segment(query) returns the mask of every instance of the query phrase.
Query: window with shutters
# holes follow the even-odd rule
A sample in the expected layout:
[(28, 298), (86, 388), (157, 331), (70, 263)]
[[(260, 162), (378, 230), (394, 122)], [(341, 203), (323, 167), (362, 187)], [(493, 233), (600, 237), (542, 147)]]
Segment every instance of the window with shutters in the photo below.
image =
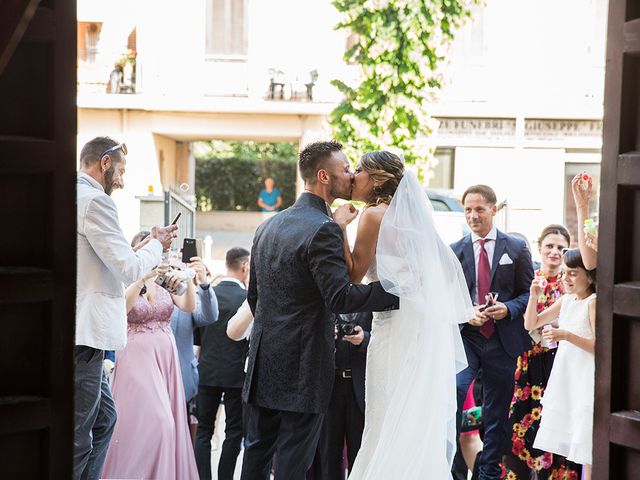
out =
[(245, 57), (247, 53), (247, 10), (246, 0), (206, 0), (206, 41), (205, 52), (207, 56)]

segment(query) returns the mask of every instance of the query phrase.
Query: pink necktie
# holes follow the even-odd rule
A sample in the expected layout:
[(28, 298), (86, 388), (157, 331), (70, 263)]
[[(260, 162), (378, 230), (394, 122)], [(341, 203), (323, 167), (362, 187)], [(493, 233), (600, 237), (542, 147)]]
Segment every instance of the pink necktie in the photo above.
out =
[[(480, 305), (484, 305), (486, 302), (486, 295), (490, 292), (491, 272), (488, 255), (484, 245), (491, 239), (482, 239), (478, 241), (480, 245), (480, 253), (478, 262), (477, 283), (478, 297), (476, 302)], [(486, 338), (490, 338), (495, 331), (494, 319), (488, 319), (487, 322), (480, 327), (480, 333)]]

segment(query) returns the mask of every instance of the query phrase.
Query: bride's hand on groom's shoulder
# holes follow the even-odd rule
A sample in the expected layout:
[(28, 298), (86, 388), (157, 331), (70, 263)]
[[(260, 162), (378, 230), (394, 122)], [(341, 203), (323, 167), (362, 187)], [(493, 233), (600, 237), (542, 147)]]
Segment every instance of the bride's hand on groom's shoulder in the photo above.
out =
[(342, 205), (335, 210), (333, 214), (333, 218), (336, 223), (343, 229), (353, 221), (358, 215), (358, 211), (351, 203), (347, 203)]

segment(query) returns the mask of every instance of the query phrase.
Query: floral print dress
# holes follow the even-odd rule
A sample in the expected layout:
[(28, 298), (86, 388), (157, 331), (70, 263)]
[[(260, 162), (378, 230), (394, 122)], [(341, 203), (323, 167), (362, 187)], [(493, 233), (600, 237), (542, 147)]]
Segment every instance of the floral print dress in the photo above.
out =
[[(579, 480), (581, 475), (581, 466), (568, 461), (561, 456), (535, 449), (533, 445), (540, 423), (542, 407), (540, 402), (548, 382), (557, 349), (549, 349), (536, 342), (531, 349), (518, 357), (515, 378), (514, 396), (511, 403), (509, 420), (511, 437), (510, 450), (504, 458), (502, 478), (509, 480), (529, 480), (535, 470), (538, 480)], [(563, 294), (562, 273), (552, 276), (545, 275), (541, 270), (537, 270), (534, 275), (544, 277), (547, 281), (544, 293), (538, 298), (537, 307), (538, 314), (549, 307)]]

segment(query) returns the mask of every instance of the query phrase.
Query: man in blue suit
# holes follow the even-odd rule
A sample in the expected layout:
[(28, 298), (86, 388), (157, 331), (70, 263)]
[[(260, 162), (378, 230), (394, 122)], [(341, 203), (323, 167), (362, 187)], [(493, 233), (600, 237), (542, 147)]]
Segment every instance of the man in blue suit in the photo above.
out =
[[(484, 185), (476, 185), (467, 189), (462, 198), (466, 219), (472, 232), (451, 246), (462, 265), (471, 297), (475, 305), (476, 317), (462, 327), (461, 333), (468, 361), (468, 367), (457, 375), (458, 418), (461, 418), (462, 406), (471, 383), (481, 368), (483, 387), (484, 448), (478, 462), (479, 480), (497, 480), (500, 475), (500, 462), (508, 435), (508, 413), (514, 387), (514, 376), (517, 356), (531, 347), (531, 341), (524, 327), (523, 315), (529, 299), (529, 289), (534, 276), (530, 253), (524, 241), (498, 231), (493, 222), (496, 212), (496, 195), (492, 188)], [(497, 295), (498, 301), (485, 309), (486, 299), (490, 292)]]

